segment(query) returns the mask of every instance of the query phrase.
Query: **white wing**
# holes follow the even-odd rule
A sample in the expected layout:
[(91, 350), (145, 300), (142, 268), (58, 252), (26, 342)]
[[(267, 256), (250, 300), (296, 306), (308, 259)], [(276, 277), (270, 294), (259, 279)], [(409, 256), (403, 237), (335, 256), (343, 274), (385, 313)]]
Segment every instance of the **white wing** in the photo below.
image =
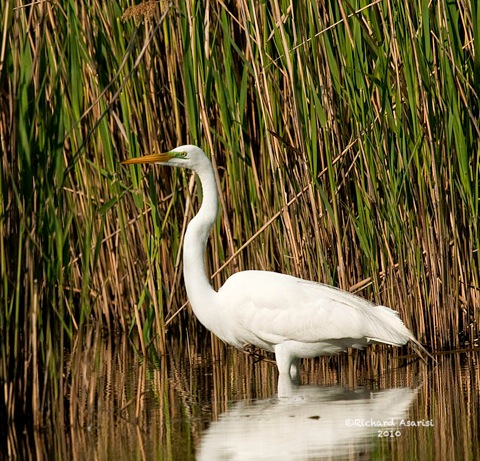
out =
[(248, 342), (263, 347), (289, 341), (308, 343), (328, 342), (334, 340), (349, 340), (353, 347), (372, 341), (398, 345), (402, 345), (414, 337), (400, 319), (395, 311), (383, 306), (377, 306), (357, 296), (330, 286), (308, 281), (278, 273), (262, 271), (244, 271), (231, 276), (219, 291), (220, 308), (227, 310), (230, 321), (230, 330), (235, 337), (224, 338), (227, 342), (242, 343)]

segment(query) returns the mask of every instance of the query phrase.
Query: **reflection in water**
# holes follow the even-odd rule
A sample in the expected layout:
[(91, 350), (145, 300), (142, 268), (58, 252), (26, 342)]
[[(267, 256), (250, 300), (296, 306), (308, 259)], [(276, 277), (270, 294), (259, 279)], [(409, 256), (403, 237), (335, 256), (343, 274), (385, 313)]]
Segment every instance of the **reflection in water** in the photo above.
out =
[[(45, 421), (39, 430), (30, 422), (8, 426), (3, 444), (9, 458), (48, 460), (148, 460), (240, 459), (241, 451), (256, 447), (251, 459), (258, 459), (263, 448), (254, 442), (260, 437), (268, 458), (279, 447), (299, 453), (310, 445), (309, 458), (322, 459), (323, 455), (353, 459), (475, 459), (480, 450), (479, 405), (480, 368), (478, 364), (478, 352), (440, 356), (436, 367), (418, 361), (410, 363), (385, 353), (370, 351), (346, 357), (306, 361), (301, 381), (309, 385), (294, 387), (281, 385), (278, 390), (276, 368), (270, 363), (254, 361), (240, 352), (224, 348), (214, 341), (202, 350), (192, 344), (182, 347), (169, 344), (169, 356), (143, 358), (128, 339), (115, 341), (92, 333), (79, 338), (65, 364), (58, 386), (58, 401), (51, 405), (51, 421)], [(399, 427), (400, 436), (379, 438), (373, 428), (360, 424), (347, 427), (347, 420), (394, 419), (393, 424), (404, 415), (407, 421), (433, 421), (433, 426)]]
[(248, 402), (244, 401), (238, 402), (209, 427), (202, 437), (198, 456), (198, 460), (268, 460), (296, 460), (346, 457), (354, 453), (366, 453), (378, 440), (378, 434), (384, 434), (391, 431), (392, 437), (402, 432), (397, 429), (401, 421), (407, 418), (408, 410), (416, 395), (410, 388), (396, 388), (375, 392), (365, 389), (347, 390), (340, 386), (291, 386), (287, 376), (286, 381), (278, 384), (282, 389), (283, 397)]

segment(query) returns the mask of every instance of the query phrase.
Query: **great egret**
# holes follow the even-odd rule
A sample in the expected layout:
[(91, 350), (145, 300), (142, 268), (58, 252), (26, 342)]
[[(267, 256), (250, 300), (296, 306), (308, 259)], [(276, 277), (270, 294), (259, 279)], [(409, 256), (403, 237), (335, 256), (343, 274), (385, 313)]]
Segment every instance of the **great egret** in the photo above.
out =
[(184, 145), (167, 152), (125, 160), (124, 164), (158, 164), (191, 169), (199, 176), (203, 191), (203, 200), (199, 211), (189, 224), (184, 237), (183, 260), (184, 277), (188, 298), (194, 313), (204, 326), (225, 342), (239, 348), (249, 344), (275, 353), (279, 374), (289, 374), (293, 378), (297, 377), (299, 359), (339, 353), (348, 348), (360, 349), (369, 343), (381, 343), (400, 346), (410, 341), (425, 351), (399, 318), (398, 313), (385, 306), (375, 305), (357, 296), (330, 286), (275, 272), (251, 270), (234, 273), (217, 292), (211, 286), (205, 270), (204, 257), (205, 248), (209, 233), (217, 217), (218, 205), (218, 194), (212, 164), (203, 151), (195, 145)]

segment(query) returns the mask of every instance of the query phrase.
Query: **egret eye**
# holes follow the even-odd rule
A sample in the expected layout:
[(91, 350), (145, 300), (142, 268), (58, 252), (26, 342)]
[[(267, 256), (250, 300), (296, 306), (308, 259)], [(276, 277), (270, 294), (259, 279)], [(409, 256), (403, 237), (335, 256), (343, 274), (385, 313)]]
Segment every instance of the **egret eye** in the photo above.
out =
[(175, 152), (174, 158), (178, 158), (183, 159), (187, 157), (187, 152)]

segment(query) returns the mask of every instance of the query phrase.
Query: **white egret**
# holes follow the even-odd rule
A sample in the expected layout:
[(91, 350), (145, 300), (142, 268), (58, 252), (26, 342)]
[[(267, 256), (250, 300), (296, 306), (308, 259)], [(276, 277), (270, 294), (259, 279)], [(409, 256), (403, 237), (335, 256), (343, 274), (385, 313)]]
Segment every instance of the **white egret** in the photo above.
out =
[(339, 353), (348, 348), (360, 349), (370, 343), (379, 343), (401, 346), (410, 341), (425, 351), (409, 330), (398, 317), (398, 313), (387, 307), (373, 304), (355, 295), (330, 286), (275, 272), (251, 270), (234, 273), (217, 292), (211, 286), (205, 269), (204, 254), (209, 233), (217, 217), (218, 205), (218, 194), (212, 164), (203, 151), (195, 145), (184, 145), (167, 152), (125, 160), (123, 164), (158, 164), (191, 169), (199, 176), (203, 191), (203, 201), (198, 213), (190, 222), (185, 233), (183, 253), (183, 269), (187, 295), (194, 313), (204, 326), (225, 342), (239, 348), (250, 344), (274, 353), (280, 374), (290, 374), (291, 378), (296, 378), (299, 359)]

